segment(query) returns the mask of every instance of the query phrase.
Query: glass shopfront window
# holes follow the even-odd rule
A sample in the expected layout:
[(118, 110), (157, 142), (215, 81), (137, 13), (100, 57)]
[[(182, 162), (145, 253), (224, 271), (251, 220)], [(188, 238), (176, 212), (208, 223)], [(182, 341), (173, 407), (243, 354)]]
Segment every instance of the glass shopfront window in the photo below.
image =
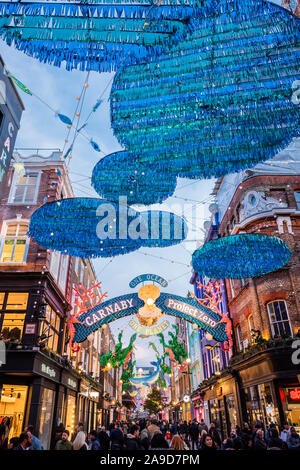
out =
[(295, 427), (298, 433), (300, 432), (300, 387), (289, 387), (285, 388), (280, 388), (280, 395), (281, 399), (286, 421), (291, 425)]
[(217, 400), (211, 400), (209, 401), (210, 417), (210, 421), (213, 422), (213, 421), (219, 423), (219, 412)]
[(250, 387), (245, 389), (246, 399), (247, 412), (250, 424), (256, 424), (260, 422), (266, 427), (272, 422), (278, 425), (279, 421), (279, 417), (278, 410), (275, 406), (275, 401), (273, 398), (271, 383), (267, 384), (261, 384), (257, 386)]
[(9, 429), (9, 439), (13, 437), (18, 437), (23, 430), (25, 411), (27, 399), (28, 387), (19, 385), (9, 385), (5, 384), (2, 388), (0, 398), (0, 424), (6, 424)]
[(230, 430), (236, 427), (237, 425), (237, 413), (235, 404), (235, 400), (233, 395), (229, 395), (224, 398), (226, 402), (227, 411), (228, 415), (229, 423), (229, 428)]
[(275, 405), (275, 401), (273, 399), (271, 384), (258, 384), (258, 390), (261, 407), (263, 411), (265, 425), (267, 426), (272, 423), (279, 424), (279, 416), (278, 409)]
[(39, 437), (41, 444), (45, 450), (49, 450), (50, 445), (51, 433), (52, 429), (53, 413), (54, 405), (55, 391), (47, 388), (44, 388), (42, 393), (41, 406), (40, 424), (39, 429)]
[(17, 341), (21, 340), (23, 332), (25, 318), (27, 307), (29, 293), (17, 293), (11, 292), (13, 293), (0, 293), (0, 326), (1, 338), (5, 341)]
[(65, 422), (65, 429), (69, 430), (70, 436), (72, 436), (75, 431), (75, 425), (76, 405), (76, 397), (72, 395), (68, 394), (65, 403), (66, 407)]

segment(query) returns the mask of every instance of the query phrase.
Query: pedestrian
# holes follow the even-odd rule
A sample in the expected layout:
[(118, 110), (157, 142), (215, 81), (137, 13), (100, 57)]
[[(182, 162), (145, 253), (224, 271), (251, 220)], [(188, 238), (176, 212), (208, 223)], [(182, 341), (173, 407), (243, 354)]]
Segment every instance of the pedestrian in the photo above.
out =
[(233, 446), (234, 450), (239, 450), (243, 449), (244, 445), (242, 438), (239, 435), (238, 437), (237, 431), (236, 429), (232, 429), (230, 433), (230, 438), (232, 441)]
[(174, 435), (171, 442), (170, 448), (176, 450), (189, 450), (188, 446), (186, 444), (182, 438), (178, 435)]
[(162, 450), (167, 449), (170, 447), (160, 431), (157, 431), (153, 436), (151, 440), (150, 446), (150, 450)]
[(186, 421), (181, 421), (179, 425), (179, 429), (178, 429), (180, 437), (184, 440), (186, 437), (188, 433), (188, 426)]
[(149, 448), (150, 447), (151, 435), (145, 427), (140, 433), (140, 442), (143, 449), (147, 451)]
[(178, 433), (177, 425), (176, 425), (175, 421), (172, 421), (171, 427), (170, 429), (171, 437)]
[(201, 436), (202, 431), (205, 430), (207, 434), (208, 432), (208, 427), (205, 422), (203, 418), (202, 418), (199, 424), (199, 433)]
[(290, 434), (287, 441), (288, 449), (300, 449), (300, 437), (293, 426), (290, 429)]
[(152, 419), (150, 424), (147, 429), (151, 435), (151, 439), (153, 437), (156, 432), (161, 432), (156, 419)]
[(281, 432), (280, 437), (282, 440), (283, 441), (287, 443), (288, 439), (290, 435), (290, 424), (289, 426), (288, 422), (284, 422), (283, 428)]
[(64, 430), (61, 435), (61, 439), (57, 441), (56, 445), (54, 450), (72, 450), (73, 448), (73, 444), (68, 440), (69, 438), (69, 432), (68, 430)]
[(254, 439), (253, 446), (254, 449), (257, 450), (266, 450), (267, 448), (267, 444), (264, 438), (264, 432), (262, 429), (258, 429), (256, 432)]
[(216, 451), (217, 449), (217, 447), (213, 439), (209, 434), (205, 434), (201, 443), (201, 450), (212, 451)]
[(195, 418), (193, 422), (190, 426), (189, 429), (189, 434), (191, 438), (192, 446), (192, 450), (198, 450), (199, 446), (198, 447), (199, 431), (199, 427), (197, 422)]
[(97, 451), (101, 450), (101, 446), (98, 438), (98, 434), (96, 430), (92, 430), (89, 435), (89, 436), (91, 443), (90, 450)]
[(126, 449), (130, 451), (143, 450), (139, 437), (139, 426), (135, 424), (133, 425), (132, 425), (125, 439), (125, 443)]
[(33, 434), (34, 428), (33, 424), (26, 427), (28, 428), (25, 428), (25, 431), (29, 431), (31, 433), (32, 437), (32, 444), (29, 450), (43, 450), (42, 446), (39, 439)]
[(14, 448), (18, 446), (19, 442), (19, 438), (17, 437), (12, 437), (9, 442), (8, 447), (9, 450), (13, 450)]
[(123, 433), (118, 424), (119, 423), (115, 423), (114, 428), (114, 430), (113, 428), (110, 435), (111, 445), (111, 450), (120, 450), (123, 448), (124, 442), (124, 437)]
[(79, 431), (76, 436), (73, 443), (73, 450), (84, 451), (88, 450), (88, 447), (86, 441), (86, 436), (84, 432), (83, 431)]
[(1, 424), (0, 427), (0, 450), (7, 450), (8, 446), (8, 433), (9, 431), (7, 426), (3, 424)]
[(208, 433), (211, 437), (216, 446), (219, 448), (221, 447), (221, 437), (217, 428), (217, 426), (215, 422), (212, 422), (209, 429)]
[(22, 432), (19, 438), (19, 444), (12, 450), (21, 451), (28, 450), (32, 443), (32, 436), (30, 432), (28, 431), (24, 431), (26, 432)]
[(281, 450), (287, 449), (288, 447), (286, 442), (285, 442), (281, 440), (283, 439), (279, 438), (279, 434), (276, 428), (272, 427), (269, 430), (269, 439), (267, 443), (269, 449), (270, 448), (277, 448)]
[(98, 438), (102, 450), (109, 450), (110, 444), (110, 439), (106, 431), (105, 426), (102, 426), (102, 427), (99, 433), (98, 434)]

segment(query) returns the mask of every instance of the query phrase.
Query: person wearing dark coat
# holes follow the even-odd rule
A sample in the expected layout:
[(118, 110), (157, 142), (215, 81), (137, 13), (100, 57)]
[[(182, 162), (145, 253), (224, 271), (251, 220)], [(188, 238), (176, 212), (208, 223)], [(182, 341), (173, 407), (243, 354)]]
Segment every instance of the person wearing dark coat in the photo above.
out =
[(125, 439), (125, 443), (126, 449), (130, 451), (143, 450), (141, 443), (139, 439), (139, 428), (137, 425), (133, 425), (132, 427), (131, 425), (130, 431), (127, 435)]
[(264, 438), (264, 432), (262, 429), (258, 429), (255, 435), (253, 445), (254, 450), (266, 450), (267, 448), (267, 444)]
[(115, 426), (110, 435), (111, 445), (111, 450), (121, 450), (123, 446), (124, 442), (124, 438), (123, 433), (119, 427), (118, 424), (115, 424)]
[(190, 424), (189, 430), (189, 434), (191, 438), (192, 444), (192, 450), (198, 450), (198, 445), (199, 431), (199, 427), (195, 419), (191, 425)]
[(169, 448), (169, 446), (167, 442), (163, 436), (161, 432), (156, 432), (152, 438), (150, 445), (150, 450), (154, 450), (154, 449), (158, 450), (167, 449)]
[(91, 445), (90, 450), (97, 451), (101, 450), (101, 446), (99, 441), (97, 432), (94, 430), (93, 429), (90, 433), (90, 437)]
[(32, 444), (32, 436), (30, 432), (28, 431), (21, 433), (20, 437), (19, 438), (19, 442), (18, 446), (14, 447), (13, 450), (19, 451), (23, 451), (28, 449)]
[(105, 427), (103, 426), (98, 434), (98, 439), (100, 443), (100, 445), (102, 450), (109, 450), (110, 446), (110, 439), (106, 431), (105, 432)]
[(221, 438), (219, 433), (214, 422), (212, 422), (209, 429), (208, 433), (211, 437), (213, 441), (217, 446), (219, 449), (221, 446)]
[(269, 437), (268, 444), (268, 448), (274, 448), (274, 447), (278, 448), (282, 450), (286, 450), (288, 448), (286, 443), (281, 439), (279, 438), (279, 434), (277, 430), (277, 429), (272, 427), (269, 431)]

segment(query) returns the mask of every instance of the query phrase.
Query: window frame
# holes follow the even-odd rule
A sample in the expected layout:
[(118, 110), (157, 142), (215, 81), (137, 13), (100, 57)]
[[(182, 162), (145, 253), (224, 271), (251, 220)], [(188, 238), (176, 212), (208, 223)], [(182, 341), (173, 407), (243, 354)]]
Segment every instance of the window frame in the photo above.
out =
[[(16, 172), (15, 170), (13, 177), (13, 178), (7, 203), (11, 205), (24, 205), (28, 206), (32, 205), (36, 205), (39, 189), (41, 177), (41, 170), (35, 170), (25, 169), (25, 175), (23, 176), (29, 176), (29, 174), (35, 174), (37, 175), (37, 179), (35, 187), (35, 192), (34, 197), (32, 201), (24, 202), (24, 196), (25, 192), (23, 195), (22, 202), (17, 202), (13, 201), (18, 185), (18, 180), (19, 176)], [(27, 184), (24, 186), (32, 186)]]
[(236, 327), (236, 336), (239, 349), (240, 352), (243, 351), (243, 341), (241, 327), (239, 323)]
[[(287, 306), (286, 301), (285, 299), (278, 299), (270, 301), (266, 304), (268, 316), (271, 332), (272, 338), (279, 336), (275, 333), (274, 326), (274, 324), (284, 323), (288, 323), (290, 331), (291, 337), (293, 337), (293, 331)], [(279, 303), (279, 302), (283, 302), (284, 303), (287, 316), (287, 320), (282, 320), (274, 322), (271, 321), (271, 314), (269, 306), (272, 304)]]
[[(39, 335), (42, 335), (46, 327), (49, 330), (48, 339), (45, 345), (48, 349), (56, 354), (60, 354), (61, 352), (59, 347), (60, 331), (62, 324), (62, 318), (52, 306), (47, 302), (46, 314), (46, 318), (40, 321), (39, 328)], [(55, 314), (55, 324), (52, 323), (52, 315), (53, 311)], [(48, 307), (50, 310), (50, 321), (47, 315), (48, 311)], [(56, 345), (56, 350), (53, 349), (54, 342)], [(55, 336), (58, 338), (55, 340)], [(59, 320), (57, 323), (57, 318)], [(51, 348), (49, 345), (50, 342)], [(58, 327), (57, 325), (58, 322)]]
[[(7, 232), (9, 225), (15, 224), (18, 226), (21, 224), (26, 225), (29, 229), (29, 219), (11, 219), (9, 220), (4, 220), (2, 224), (1, 232), (0, 236), (1, 240), (0, 245), (0, 265), (12, 264), (16, 265), (25, 264), (27, 263), (27, 257), (30, 243), (30, 239), (27, 235), (18, 237), (19, 236), (7, 236)], [(1, 261), (6, 239), (12, 239), (14, 240), (23, 239), (26, 241), (24, 250), (23, 261)], [(13, 257), (15, 250), (15, 242), (12, 255)]]

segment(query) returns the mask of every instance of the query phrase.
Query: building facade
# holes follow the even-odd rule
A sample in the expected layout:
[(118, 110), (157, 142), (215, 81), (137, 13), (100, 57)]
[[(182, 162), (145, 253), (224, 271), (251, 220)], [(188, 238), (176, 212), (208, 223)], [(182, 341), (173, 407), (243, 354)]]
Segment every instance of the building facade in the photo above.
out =
[(13, 82), (7, 75), (5, 72), (5, 66), (1, 56), (0, 57), (0, 195), (5, 184), (5, 180), (11, 161), (14, 147), (18, 131), (20, 127), (20, 121), (24, 107)]
[[(0, 370), (0, 419), (9, 425), (9, 437), (18, 436), (27, 424), (35, 424), (35, 433), (46, 450), (53, 446), (56, 428), (61, 425), (73, 434), (77, 422), (82, 421), (86, 431), (94, 429), (101, 424), (101, 398), (104, 387), (100, 380), (99, 353), (103, 339), (100, 332), (93, 333), (81, 346), (80, 352), (76, 355), (70, 352), (67, 324), (70, 313), (74, 308), (74, 285), (80, 281), (86, 289), (97, 280), (89, 261), (73, 258), (59, 252), (44, 249), (27, 237), (29, 221), (33, 212), (43, 203), (74, 196), (65, 164), (60, 158), (61, 152), (54, 152), (45, 158), (38, 153), (25, 158), (18, 154), (15, 156), (24, 168), (24, 174), (20, 175), (12, 165), (9, 170), (1, 200), (0, 289), (0, 337), (6, 348), (6, 360)], [(104, 336), (109, 334), (109, 326)]]
[(281, 426), (285, 420), (300, 430), (300, 383), (299, 366), (293, 360), (293, 342), (299, 335), (300, 326), (299, 281), (300, 192), (300, 161), (279, 154), (276, 159), (241, 173), (227, 176), (217, 181), (214, 191), (220, 220), (218, 231), (219, 237), (241, 233), (258, 233), (276, 236), (286, 242), (293, 253), (288, 264), (279, 270), (269, 274), (255, 278), (230, 280), (225, 281), (229, 312), (233, 323), (234, 339), (234, 353), (226, 367), (219, 370), (220, 376), (213, 376), (203, 381), (198, 390), (203, 402), (215, 400), (215, 406), (209, 404), (209, 419), (217, 421), (225, 436), (233, 425), (247, 422), (252, 425), (262, 422), (265, 427), (273, 422)]

